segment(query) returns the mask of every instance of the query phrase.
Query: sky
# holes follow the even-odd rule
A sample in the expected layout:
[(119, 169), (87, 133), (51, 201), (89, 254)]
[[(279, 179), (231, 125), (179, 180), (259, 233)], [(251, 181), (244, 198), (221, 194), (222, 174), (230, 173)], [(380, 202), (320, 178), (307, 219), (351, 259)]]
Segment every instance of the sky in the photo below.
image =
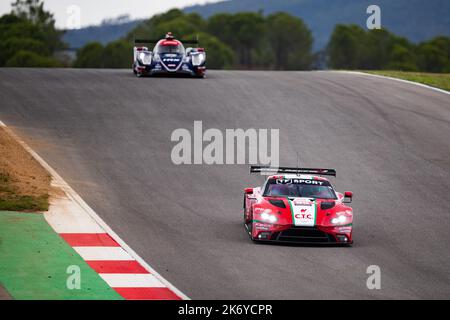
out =
[[(116, 17), (125, 14), (129, 14), (131, 18), (147, 18), (155, 14), (167, 11), (172, 8), (181, 8), (196, 4), (202, 4), (212, 2), (218, 2), (218, 0), (44, 0), (44, 6), (46, 10), (52, 12), (56, 20), (56, 27), (63, 29), (71, 29), (77, 26), (85, 27), (86, 26), (100, 24), (104, 19)], [(11, 11), (11, 3), (16, 2), (13, 0), (0, 0), (0, 16)]]

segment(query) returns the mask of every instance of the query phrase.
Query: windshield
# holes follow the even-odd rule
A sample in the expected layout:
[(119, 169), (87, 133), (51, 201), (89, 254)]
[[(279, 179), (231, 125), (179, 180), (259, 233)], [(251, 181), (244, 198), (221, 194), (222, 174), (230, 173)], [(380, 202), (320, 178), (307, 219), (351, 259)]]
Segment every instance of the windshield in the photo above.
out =
[(294, 179), (285, 179), (287, 178), (277, 179), (273, 178), (268, 180), (263, 196), (282, 197), (301, 197), (325, 199), (337, 199), (336, 195), (331, 185), (328, 181), (316, 180), (302, 179), (298, 178)]
[(158, 45), (155, 51), (159, 54), (165, 54), (169, 53), (174, 54), (183, 54), (184, 52), (184, 47), (181, 45)]

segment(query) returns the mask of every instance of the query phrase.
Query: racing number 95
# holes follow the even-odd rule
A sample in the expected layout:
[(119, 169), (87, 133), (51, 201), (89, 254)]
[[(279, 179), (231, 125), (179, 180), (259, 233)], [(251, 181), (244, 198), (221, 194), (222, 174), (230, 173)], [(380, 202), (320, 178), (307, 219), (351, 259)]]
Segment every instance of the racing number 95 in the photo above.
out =
[(222, 305), (222, 315), (272, 315), (272, 305)]

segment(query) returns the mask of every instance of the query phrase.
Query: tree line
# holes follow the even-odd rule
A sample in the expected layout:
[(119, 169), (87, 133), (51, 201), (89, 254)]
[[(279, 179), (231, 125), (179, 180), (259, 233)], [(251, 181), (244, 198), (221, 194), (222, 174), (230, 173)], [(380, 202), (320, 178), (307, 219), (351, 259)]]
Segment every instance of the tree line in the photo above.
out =
[[(161, 38), (170, 30), (178, 39), (192, 39), (198, 37), (199, 45), (205, 48), (208, 56), (208, 67), (218, 69), (236, 68), (255, 69), (300, 70), (310, 69), (314, 60), (311, 52), (313, 39), (310, 31), (302, 20), (286, 13), (276, 13), (265, 17), (261, 12), (246, 12), (234, 14), (223, 13), (214, 15), (206, 19), (195, 13), (187, 14), (176, 8), (165, 13), (157, 15), (141, 24), (133, 30), (124, 38), (104, 46), (98, 43), (91, 43), (80, 50), (74, 66), (81, 67), (130, 67), (130, 54), (134, 37), (157, 39)], [(124, 54), (113, 52), (116, 57), (123, 57), (120, 61), (107, 58), (106, 56), (111, 53), (111, 46), (124, 49)], [(107, 61), (102, 61), (101, 56), (106, 57)]]
[(438, 72), (450, 72), (450, 36), (439, 36), (419, 44), (415, 44), (384, 29), (374, 30), (366, 30), (356, 25), (336, 25), (326, 48), (317, 53), (312, 53), (313, 37), (311, 31), (302, 19), (283, 12), (276, 13), (265, 16), (261, 12), (219, 13), (205, 19), (197, 13), (186, 13), (177, 9), (156, 15), (140, 24), (123, 38), (104, 45), (97, 42), (89, 43), (78, 50), (76, 59), (72, 65), (64, 64), (54, 57), (56, 52), (67, 47), (62, 40), (63, 32), (56, 29), (52, 13), (45, 11), (41, 0), (16, 0), (10, 13), (0, 17), (0, 66), (47, 67), (69, 66), (81, 68), (129, 68), (131, 64), (134, 37), (160, 39), (169, 31), (180, 39), (190, 39), (198, 37), (199, 45), (206, 49), (208, 57), (207, 67), (214, 69), (258, 69), (281, 70), (308, 70), (323, 66), (335, 69), (392, 70)]
[(450, 73), (450, 37), (442, 36), (438, 36), (430, 40), (417, 44), (413, 44), (405, 38), (397, 36), (385, 29), (365, 30), (356, 25), (337, 25), (334, 30), (327, 47), (328, 66), (333, 69), (388, 70), (417, 71), (443, 73)]
[(39, 0), (17, 0), (12, 5), (12, 12), (0, 17), (0, 67), (57, 67), (62, 66), (61, 62), (54, 58), (54, 53), (58, 50), (65, 48), (65, 44), (60, 40), (64, 33), (55, 29), (55, 21), (52, 14), (44, 10), (43, 3)]

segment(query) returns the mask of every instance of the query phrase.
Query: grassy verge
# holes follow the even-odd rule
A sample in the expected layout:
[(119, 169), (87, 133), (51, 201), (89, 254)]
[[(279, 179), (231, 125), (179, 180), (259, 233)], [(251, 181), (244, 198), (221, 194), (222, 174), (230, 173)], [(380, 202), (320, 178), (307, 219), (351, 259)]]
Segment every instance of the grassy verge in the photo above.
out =
[(12, 138), (4, 128), (0, 127), (0, 210), (35, 212), (48, 210), (50, 186), (51, 178), (44, 168), (17, 142)]
[(450, 91), (450, 73), (442, 74), (431, 73), (413, 72), (391, 71), (364, 71), (364, 72), (372, 74), (386, 76), (416, 82), (435, 87), (441, 89), (445, 90)]

